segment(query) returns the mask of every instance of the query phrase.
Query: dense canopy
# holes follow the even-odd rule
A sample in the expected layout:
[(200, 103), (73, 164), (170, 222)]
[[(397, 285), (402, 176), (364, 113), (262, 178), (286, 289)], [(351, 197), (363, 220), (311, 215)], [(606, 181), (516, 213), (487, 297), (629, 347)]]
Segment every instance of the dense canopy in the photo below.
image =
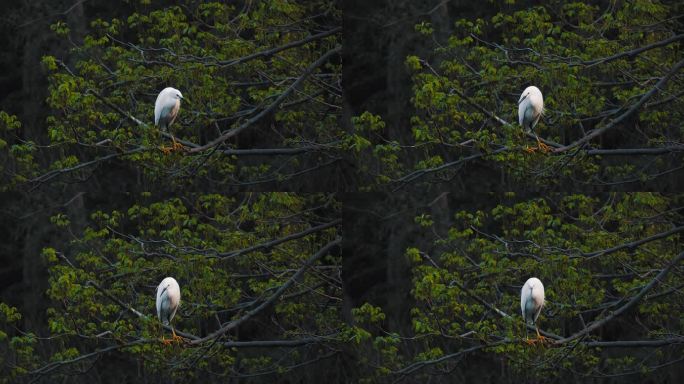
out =
[[(684, 375), (684, 259), (683, 130), (684, 112), (684, 5), (681, 1), (387, 0), (178, 0), (0, 0), (0, 383), (202, 382), (311, 383), (595, 382), (606, 383), (679, 382)], [(534, 276), (545, 289), (530, 292), (535, 300), (526, 302), (524, 284)], [(167, 276), (178, 282), (168, 292), (158, 288)]]
[[(681, 187), (682, 166), (682, 112), (683, 29), (681, 3), (638, 0), (622, 2), (539, 2), (516, 1), (495, 2), (484, 8), (477, 3), (457, 2), (435, 6), (430, 13), (411, 19), (416, 34), (390, 46), (397, 51), (387, 56), (392, 66), (400, 67), (387, 73), (391, 100), (381, 104), (371, 99), (359, 104), (354, 120), (355, 134), (364, 149), (357, 158), (366, 174), (364, 186), (396, 189), (435, 184), (448, 187), (455, 181), (473, 188), (511, 190), (521, 185), (532, 187), (549, 186), (558, 190), (604, 187), (627, 189)], [(530, 85), (536, 85), (544, 95), (545, 114), (535, 129), (553, 150), (550, 154), (529, 154), (520, 150), (535, 137), (521, 134), (517, 123), (517, 102), (521, 91)], [(473, 186), (473, 179), (483, 174), (495, 178), (496, 183), (484, 181)], [(387, 39), (397, 38), (387, 31)]]

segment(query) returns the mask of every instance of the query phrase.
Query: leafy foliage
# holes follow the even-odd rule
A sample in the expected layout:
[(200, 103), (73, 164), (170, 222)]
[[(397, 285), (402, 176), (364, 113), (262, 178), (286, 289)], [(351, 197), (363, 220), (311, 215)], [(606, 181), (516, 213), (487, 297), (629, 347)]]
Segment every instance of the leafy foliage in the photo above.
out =
[[(681, 349), (676, 342), (654, 353), (632, 349), (615, 348), (624, 340), (666, 340), (681, 333), (681, 262), (644, 295), (635, 308), (583, 337), (566, 341), (561, 340), (581, 331), (588, 325), (606, 318), (630, 301), (665, 268), (673, 262), (681, 251), (681, 198), (648, 193), (597, 195), (563, 195), (526, 199), (510, 194), (485, 210), (465, 210), (454, 213), (452, 225), (445, 228), (431, 222), (424, 212), (416, 218), (424, 235), (432, 239), (432, 244), (422, 249), (410, 247), (405, 251), (412, 273), (411, 296), (415, 303), (410, 312), (411, 325), (409, 333), (400, 333), (386, 322), (383, 309), (367, 303), (355, 310), (357, 324), (365, 333), (367, 378), (371, 381), (385, 379), (431, 380), (449, 382), (455, 377), (469, 378), (469, 364), (461, 362), (470, 354), (480, 354), (490, 365), (515, 381), (559, 378), (569, 374), (587, 377), (623, 374), (650, 376), (660, 366), (677, 361)], [(540, 328), (552, 335), (550, 343), (529, 345), (523, 339), (534, 332), (526, 329), (520, 315), (520, 289), (525, 281), (534, 275), (545, 284), (546, 304), (538, 322)]]
[[(343, 327), (340, 314), (341, 287), (334, 281), (340, 272), (340, 256), (332, 248), (313, 261), (306, 261), (338, 237), (334, 222), (339, 208), (337, 202), (329, 195), (300, 196), (284, 193), (244, 194), (241, 198), (218, 195), (206, 195), (158, 200), (148, 195), (125, 211), (94, 212), (88, 225), (65, 250), (46, 247), (42, 254), (49, 264), (50, 285), (47, 293), (53, 304), (48, 309), (49, 338), (40, 338), (42, 351), (53, 350), (50, 356), (32, 355), (37, 340), (33, 334), (19, 334), (10, 340), (5, 330), (0, 336), (9, 364), (9, 377), (17, 377), (30, 372), (33, 378), (47, 375), (53, 380), (93, 364), (98, 353), (115, 350), (128, 365), (144, 358), (146, 373), (165, 378), (189, 380), (208, 370), (216, 375), (237, 377), (273, 373), (287, 375), (295, 366), (331, 353), (326, 345)], [(164, 331), (155, 314), (155, 288), (165, 276), (174, 276), (181, 285), (181, 306), (173, 321), (175, 328), (193, 340), (210, 334), (225, 325), (249, 315), (249, 322), (224, 335), (216, 334), (197, 344), (166, 346), (159, 341)], [(308, 339), (313, 341), (301, 343), (301, 350), (293, 354), (280, 349), (249, 349), (251, 341)], [(12, 308), (0, 303), (3, 326), (16, 323), (21, 315)], [(72, 229), (61, 213), (53, 222), (65, 232)], [(287, 290), (280, 291), (303, 267), (303, 272)], [(273, 306), (261, 306), (273, 297)], [(245, 341), (243, 346), (231, 341)], [(295, 378), (305, 374), (297, 372)]]
[[(453, 33), (446, 42), (437, 41), (438, 32), (427, 21), (418, 22), (416, 29), (427, 41), (435, 41), (433, 53), (429, 57), (407, 56), (405, 64), (413, 79), (411, 102), (416, 111), (410, 119), (411, 135), (368, 126), (363, 114), (355, 122), (369, 148), (359, 156), (359, 162), (375, 164), (367, 167), (367, 186), (402, 185), (415, 182), (420, 176), (443, 181), (458, 175), (461, 166), (470, 161), (483, 161), (487, 167), (505, 171), (507, 182), (534, 186), (551, 185), (598, 185), (644, 182), (678, 170), (682, 157), (665, 149), (652, 160), (653, 153), (620, 152), (626, 148), (668, 148), (681, 153), (682, 130), (681, 83), (678, 79), (681, 56), (681, 21), (671, 17), (680, 10), (677, 5), (643, 0), (611, 4), (606, 7), (580, 2), (554, 1), (528, 8), (495, 2), (485, 17), (456, 20)], [(522, 149), (530, 143), (518, 124), (517, 103), (520, 94), (528, 85), (537, 85), (544, 95), (545, 114), (535, 131), (558, 148), (554, 154), (528, 153)], [(659, 80), (671, 76), (676, 76), (657, 88), (657, 97), (652, 95), (633, 114), (630, 109), (651, 91)]]
[[(61, 20), (52, 26), (54, 32), (74, 44), (68, 60), (50, 56), (43, 57), (43, 67), (49, 74), (48, 105), (56, 112), (47, 118), (46, 148), (35, 145), (38, 138), (21, 139), (10, 130), (17, 130), (12, 119), (1, 115), (3, 130), (13, 145), (8, 149), (13, 160), (12, 181), (43, 183), (55, 177), (54, 172), (78, 179), (91, 173), (94, 165), (121, 157), (129, 167), (140, 169), (148, 182), (165, 180), (181, 186), (194, 182), (236, 186), (280, 182), (333, 165), (338, 157), (332, 151), (343, 134), (338, 126), (340, 64), (334, 56), (339, 49), (339, 12), (332, 3), (323, 1), (301, 2), (264, 1), (239, 4), (189, 1), (163, 8), (143, 2), (137, 6), (137, 11), (124, 18), (92, 20), (89, 34), (80, 36)], [(162, 137), (153, 124), (153, 108), (156, 94), (169, 85), (181, 90), (186, 99), (171, 133), (184, 141), (190, 152), (165, 155), (159, 150), (171, 136)], [(274, 154), (263, 149), (292, 150)], [(49, 157), (49, 165), (34, 159)]]

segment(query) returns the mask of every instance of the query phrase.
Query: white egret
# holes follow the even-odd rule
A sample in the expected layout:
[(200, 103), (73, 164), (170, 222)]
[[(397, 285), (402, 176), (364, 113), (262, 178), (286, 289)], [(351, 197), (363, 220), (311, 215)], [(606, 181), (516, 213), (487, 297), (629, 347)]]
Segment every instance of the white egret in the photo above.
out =
[(545, 338), (540, 335), (536, 322), (541, 312), (545, 300), (544, 287), (541, 281), (537, 277), (532, 277), (526, 281), (521, 291), (521, 306), (522, 316), (526, 324), (533, 325), (535, 326), (537, 333), (538, 340), (542, 340)]
[[(180, 106), (180, 101), (183, 97), (180, 91), (171, 87), (166, 87), (158, 95), (155, 104), (154, 117), (155, 115), (155, 125), (159, 127), (162, 131), (167, 132), (169, 127), (175, 120), (177, 118)], [(173, 143), (173, 149), (183, 149), (182, 144), (177, 143), (173, 134), (170, 132)], [(168, 153), (170, 149), (163, 148), (161, 149)]]
[[(171, 325), (174, 340), (181, 340), (183, 339), (175, 334), (175, 330), (171, 322), (180, 304), (181, 293), (179, 285), (173, 277), (165, 277), (156, 289), (156, 306), (158, 318), (162, 323), (164, 325)], [(167, 341), (162, 337), (162, 342), (167, 343)]]
[[(546, 152), (550, 150), (548, 146), (540, 141), (537, 135), (533, 130), (544, 112), (544, 106), (542, 93), (536, 86), (529, 86), (522, 93), (518, 102), (519, 108), (519, 123), (527, 133), (529, 131), (533, 133), (537, 139), (538, 148)], [(526, 150), (530, 152), (534, 151), (536, 149), (528, 147)]]

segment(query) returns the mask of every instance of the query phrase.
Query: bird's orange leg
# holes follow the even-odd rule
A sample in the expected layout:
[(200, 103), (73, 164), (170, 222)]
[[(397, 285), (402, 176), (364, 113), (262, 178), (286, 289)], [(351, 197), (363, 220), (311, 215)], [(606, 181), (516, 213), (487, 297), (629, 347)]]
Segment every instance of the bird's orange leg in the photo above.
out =
[(172, 335), (173, 333), (172, 339), (165, 339), (164, 335), (162, 334), (161, 342), (166, 345), (171, 345), (174, 341), (179, 343), (187, 341), (186, 340), (186, 339), (180, 336), (178, 336), (175, 332), (175, 330), (172, 326)]
[(173, 143), (173, 150), (180, 151), (185, 151), (186, 149), (186, 148), (183, 144), (178, 142), (175, 138), (175, 136), (171, 135), (171, 136)]
[(550, 147), (539, 140), (538, 135), (537, 137), (538, 149), (545, 153), (547, 153), (551, 151), (551, 147)]
[(535, 340), (534, 339), (530, 339), (529, 336), (527, 328), (527, 325), (525, 325), (525, 330), (526, 336), (524, 340), (525, 343), (529, 345), (533, 345), (535, 342)]
[(164, 335), (164, 331), (162, 327), (162, 334), (161, 341), (164, 345), (168, 345), (171, 344), (172, 340), (169, 340), (165, 339)]
[(175, 138), (175, 136), (171, 135), (172, 142), (173, 142), (172, 146), (168, 147), (163, 145), (159, 148), (165, 155), (169, 155), (171, 152), (176, 151), (184, 151), (186, 148), (183, 144), (179, 143)]
[[(535, 153), (538, 148), (538, 147), (526, 145), (523, 149), (528, 153)], [(524, 136), (523, 139), (524, 140), (525, 140)]]
[(524, 147), (524, 150), (529, 153), (533, 153), (539, 150), (544, 153), (552, 152), (552, 148), (540, 141), (540, 140), (537, 136), (537, 146), (528, 146)]
[(527, 335), (527, 329), (526, 332), (526, 336), (525, 343), (529, 345), (533, 345), (539, 342), (540, 343), (545, 343), (547, 340), (547, 338), (539, 333), (538, 327), (537, 327), (535, 323), (535, 328), (537, 336), (536, 338), (530, 339)]
[(174, 150), (181, 151), (185, 149), (185, 148), (182, 144), (177, 141), (176, 142), (175, 136), (172, 135), (173, 146)]
[(168, 155), (172, 152), (173, 148), (174, 147), (167, 147), (163, 145), (160, 148), (160, 150), (165, 154), (163, 155)]
[(547, 341), (547, 338), (539, 333), (538, 327), (535, 324), (537, 336), (537, 341), (538, 341), (543, 343)]
[(186, 340), (186, 339), (180, 336), (176, 335), (175, 330), (172, 326), (173, 340), (179, 343), (187, 341)]

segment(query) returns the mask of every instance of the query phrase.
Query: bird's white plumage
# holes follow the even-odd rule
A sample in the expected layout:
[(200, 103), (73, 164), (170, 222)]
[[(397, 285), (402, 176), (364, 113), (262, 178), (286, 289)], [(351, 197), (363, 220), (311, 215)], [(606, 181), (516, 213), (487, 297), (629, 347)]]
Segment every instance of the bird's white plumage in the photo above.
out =
[(536, 86), (529, 86), (522, 93), (518, 102), (519, 106), (519, 123), (526, 131), (530, 131), (535, 127), (544, 111), (543, 97), (541, 92)]
[(545, 300), (544, 287), (541, 281), (537, 277), (532, 277), (526, 281), (521, 291), (521, 310), (524, 321), (531, 325), (535, 323), (541, 312)]
[(155, 117), (155, 125), (159, 126), (162, 130), (166, 130), (173, 122), (177, 116), (180, 105), (180, 101), (183, 97), (180, 91), (171, 87), (167, 87), (160, 92), (156, 100), (154, 113)]
[(167, 277), (158, 285), (156, 292), (156, 306), (158, 318), (164, 325), (169, 325), (175, 314), (179, 306), (181, 296), (179, 284), (177, 282), (173, 277)]

